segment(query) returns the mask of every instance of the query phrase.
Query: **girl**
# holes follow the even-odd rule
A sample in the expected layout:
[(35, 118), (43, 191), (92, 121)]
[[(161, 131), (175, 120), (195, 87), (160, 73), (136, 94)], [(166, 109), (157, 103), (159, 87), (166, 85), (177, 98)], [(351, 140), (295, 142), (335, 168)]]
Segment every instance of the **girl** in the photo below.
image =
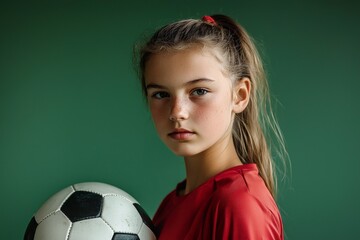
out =
[(276, 185), (269, 147), (265, 138), (265, 125), (273, 130), (280, 143), (284, 143), (269, 106), (268, 88), (259, 56), (250, 38), (243, 28), (228, 17), (223, 15), (204, 16), (201, 20), (188, 19), (161, 27), (141, 49), (139, 62), (142, 85), (157, 132), (162, 140), (176, 155), (183, 156), (186, 169), (186, 179), (177, 186), (162, 202), (153, 219), (157, 232), (158, 240), (241, 239), (283, 239), (283, 230), (281, 217), (274, 199)]

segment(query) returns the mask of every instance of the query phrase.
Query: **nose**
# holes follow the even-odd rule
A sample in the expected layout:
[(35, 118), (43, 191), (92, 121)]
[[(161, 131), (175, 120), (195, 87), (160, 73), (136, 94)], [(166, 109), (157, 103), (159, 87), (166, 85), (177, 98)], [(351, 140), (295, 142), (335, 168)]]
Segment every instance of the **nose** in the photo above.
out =
[(188, 119), (189, 115), (189, 113), (187, 109), (187, 105), (186, 100), (178, 98), (174, 98), (176, 99), (173, 99), (170, 109), (169, 119), (174, 122)]

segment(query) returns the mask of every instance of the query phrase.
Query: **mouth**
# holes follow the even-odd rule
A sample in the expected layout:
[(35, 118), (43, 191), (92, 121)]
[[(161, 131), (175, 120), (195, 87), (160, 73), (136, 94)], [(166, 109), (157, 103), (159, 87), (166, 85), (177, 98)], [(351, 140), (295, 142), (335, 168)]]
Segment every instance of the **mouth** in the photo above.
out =
[(168, 134), (169, 137), (175, 140), (186, 141), (184, 140), (189, 140), (195, 133), (189, 130), (180, 128), (178, 129), (176, 129), (172, 132)]

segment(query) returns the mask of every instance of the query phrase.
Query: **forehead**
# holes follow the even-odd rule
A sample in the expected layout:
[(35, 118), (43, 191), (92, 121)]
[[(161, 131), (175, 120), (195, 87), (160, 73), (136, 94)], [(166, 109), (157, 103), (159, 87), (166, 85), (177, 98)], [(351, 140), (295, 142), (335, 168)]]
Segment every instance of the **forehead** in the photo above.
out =
[(145, 82), (171, 81), (178, 82), (186, 81), (194, 79), (204, 78), (215, 79), (224, 77), (226, 75), (223, 62), (219, 56), (219, 52), (215, 49), (211, 49), (198, 44), (179, 50), (168, 50), (158, 53), (152, 54), (146, 64), (144, 74)]

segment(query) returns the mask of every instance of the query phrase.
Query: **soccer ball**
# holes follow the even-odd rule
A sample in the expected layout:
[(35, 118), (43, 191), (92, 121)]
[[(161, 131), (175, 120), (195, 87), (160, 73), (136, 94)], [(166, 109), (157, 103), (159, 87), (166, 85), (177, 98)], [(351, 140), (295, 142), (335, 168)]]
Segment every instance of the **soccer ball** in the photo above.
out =
[(28, 225), (24, 236), (24, 240), (156, 240), (152, 223), (150, 218), (134, 198), (122, 190), (108, 184), (93, 182), (81, 183), (70, 186), (60, 191), (47, 200), (39, 210), (35, 214)]

